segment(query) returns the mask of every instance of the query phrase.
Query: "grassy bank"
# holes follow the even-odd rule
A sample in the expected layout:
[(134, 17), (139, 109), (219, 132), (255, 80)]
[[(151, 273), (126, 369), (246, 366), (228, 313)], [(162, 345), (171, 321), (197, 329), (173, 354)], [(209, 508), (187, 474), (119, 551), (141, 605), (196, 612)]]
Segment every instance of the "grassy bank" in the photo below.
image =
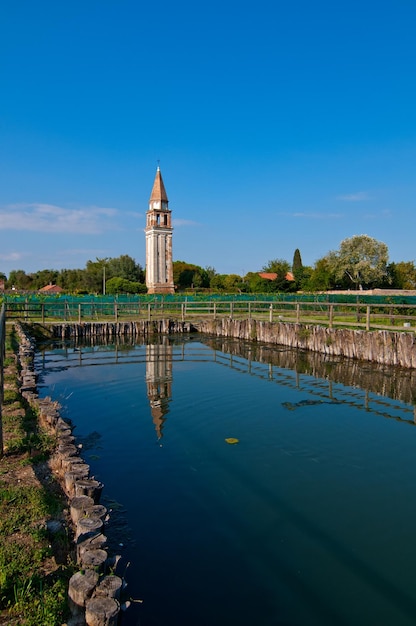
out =
[(67, 616), (67, 596), (68, 580), (72, 572), (70, 559), (68, 529), (64, 513), (66, 502), (59, 485), (55, 480), (48, 466), (48, 458), (55, 445), (54, 437), (39, 427), (37, 415), (20, 395), (18, 387), (18, 365), (16, 357), (16, 340), (12, 328), (7, 335), (3, 416), (4, 457), (0, 460), (0, 623), (30, 626), (61, 625)]

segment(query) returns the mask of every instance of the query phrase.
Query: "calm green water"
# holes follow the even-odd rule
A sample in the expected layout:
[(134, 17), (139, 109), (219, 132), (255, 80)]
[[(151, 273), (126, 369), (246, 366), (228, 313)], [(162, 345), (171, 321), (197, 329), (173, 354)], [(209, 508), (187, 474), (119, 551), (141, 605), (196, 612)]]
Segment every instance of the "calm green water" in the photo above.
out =
[[(320, 357), (204, 339), (163, 340), (155, 345), (57, 347), (37, 354), (41, 395), (50, 395), (61, 402), (63, 415), (72, 419), (93, 474), (104, 482), (105, 503), (112, 499), (114, 511), (108, 532), (119, 546), (125, 566), (130, 561), (126, 576), (132, 598), (139, 599), (125, 615), (122, 624), (148, 626), (255, 626), (414, 625), (416, 621), (416, 434), (413, 405), (400, 399), (400, 386), (405, 373), (343, 362), (323, 363)], [(229, 437), (239, 438), (235, 446), (224, 442)], [(375, 392), (382, 387), (391, 397)]]

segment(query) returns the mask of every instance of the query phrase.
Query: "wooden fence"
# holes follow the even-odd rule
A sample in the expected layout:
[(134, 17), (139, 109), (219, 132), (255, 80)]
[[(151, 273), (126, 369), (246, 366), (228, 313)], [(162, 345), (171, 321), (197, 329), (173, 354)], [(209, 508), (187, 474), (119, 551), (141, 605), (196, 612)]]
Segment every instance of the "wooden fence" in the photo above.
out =
[(47, 323), (95, 321), (120, 321), (125, 320), (170, 318), (185, 321), (196, 321), (200, 319), (216, 319), (226, 317), (230, 319), (253, 319), (274, 322), (287, 322), (307, 324), (319, 324), (330, 328), (339, 327), (362, 328), (369, 330), (373, 329), (414, 331), (416, 327), (416, 304), (379, 304), (315, 302), (311, 301), (262, 301), (250, 301), (158, 302), (147, 303), (139, 302), (99, 302), (95, 301), (79, 303), (58, 301), (51, 303), (25, 302), (5, 304), (8, 320), (17, 319), (25, 321)]

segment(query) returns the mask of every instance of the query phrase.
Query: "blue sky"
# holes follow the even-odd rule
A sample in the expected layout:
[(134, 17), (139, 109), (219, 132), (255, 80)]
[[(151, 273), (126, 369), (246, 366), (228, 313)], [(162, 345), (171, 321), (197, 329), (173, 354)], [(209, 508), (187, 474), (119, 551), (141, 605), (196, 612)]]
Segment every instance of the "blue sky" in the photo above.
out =
[(89, 259), (129, 255), (145, 266), (145, 217), (158, 159), (172, 210), (174, 259), (216, 268), (217, 272), (242, 274), (260, 269), (271, 259), (282, 258), (292, 262), (294, 250), (299, 247), (304, 265), (310, 265), (352, 235), (367, 234), (388, 244), (391, 261), (415, 261), (416, 135), (416, 3), (412, 0), (321, 0), (197, 1), (73, 0), (69, 2), (23, 0), (3, 2), (0, 14), (0, 271), (83, 268)]

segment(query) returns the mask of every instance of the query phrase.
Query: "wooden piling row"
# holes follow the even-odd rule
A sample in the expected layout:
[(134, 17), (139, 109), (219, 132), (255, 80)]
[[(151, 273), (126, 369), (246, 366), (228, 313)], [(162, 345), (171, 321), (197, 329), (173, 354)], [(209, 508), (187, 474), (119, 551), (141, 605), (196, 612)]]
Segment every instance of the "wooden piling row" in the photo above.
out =
[(72, 423), (61, 418), (59, 404), (50, 398), (39, 399), (37, 391), (36, 378), (33, 366), (35, 343), (19, 323), (15, 327), (19, 338), (19, 359), (21, 367), (20, 389), (23, 397), (38, 411), (40, 423), (56, 436), (56, 448), (50, 460), (50, 467), (68, 498), (76, 558), (80, 570), (71, 577), (68, 590), (69, 602), (72, 616), (67, 626), (115, 626), (118, 622), (121, 608), (127, 608), (129, 603), (121, 604), (121, 592), (125, 585), (123, 579), (112, 573), (112, 565), (118, 562), (120, 556), (110, 557), (106, 549), (107, 539), (103, 532), (109, 517), (106, 507), (100, 504), (100, 500), (103, 484), (90, 475), (90, 466), (80, 457), (80, 450), (72, 433)]
[(67, 339), (90, 340), (96, 337), (106, 339), (110, 339), (118, 337), (146, 337), (157, 334), (162, 334), (185, 333), (195, 332), (195, 329), (191, 323), (183, 321), (166, 319), (158, 320), (143, 320), (119, 322), (112, 323), (104, 322), (64, 323), (52, 326), (51, 330), (53, 337), (61, 339)]
[(416, 369), (416, 335), (411, 331), (368, 331), (338, 328), (332, 329), (316, 325), (280, 322), (267, 322), (250, 319), (238, 320), (225, 318), (216, 320), (201, 320), (198, 324), (198, 331), (205, 334), (221, 337), (228, 337), (306, 350), (333, 356), (337, 356), (412, 369)]

